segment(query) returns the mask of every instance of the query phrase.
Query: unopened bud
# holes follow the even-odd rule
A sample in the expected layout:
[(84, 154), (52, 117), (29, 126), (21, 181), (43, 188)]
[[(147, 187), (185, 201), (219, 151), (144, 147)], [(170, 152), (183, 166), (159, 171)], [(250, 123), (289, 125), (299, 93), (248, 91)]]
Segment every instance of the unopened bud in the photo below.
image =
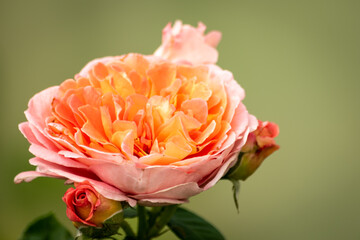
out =
[(86, 182), (82, 183), (76, 183), (75, 188), (69, 188), (66, 192), (63, 197), (63, 201), (66, 203), (67, 207), (66, 213), (68, 218), (72, 221), (76, 227), (78, 227), (84, 224), (85, 225), (96, 227), (101, 227), (103, 222), (116, 213), (122, 210), (121, 202), (113, 200), (106, 198), (98, 193), (91, 185)]
[(251, 175), (252, 175), (265, 159), (274, 152), (279, 149), (279, 145), (276, 144), (274, 138), (279, 134), (279, 130), (278, 126), (274, 123), (270, 122), (263, 122), (259, 120), (259, 124), (257, 129), (249, 134), (247, 141), (241, 150), (238, 161), (233, 168), (231, 168), (225, 178), (236, 180), (245, 180)]

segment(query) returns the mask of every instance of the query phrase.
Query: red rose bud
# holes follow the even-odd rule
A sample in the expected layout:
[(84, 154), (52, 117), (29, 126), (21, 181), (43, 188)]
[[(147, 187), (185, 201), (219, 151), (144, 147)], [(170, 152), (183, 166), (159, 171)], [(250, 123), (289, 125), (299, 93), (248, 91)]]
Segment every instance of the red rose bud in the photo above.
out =
[(256, 171), (256, 170), (267, 157), (280, 148), (275, 142), (274, 138), (279, 134), (279, 127), (275, 123), (269, 122), (263, 122), (258, 120), (259, 125), (255, 131), (250, 133), (248, 137), (247, 141), (241, 150), (239, 157), (238, 163), (231, 170), (227, 176), (229, 179), (240, 180), (245, 180)]
[(76, 183), (75, 188), (69, 188), (64, 195), (62, 199), (66, 203), (67, 207), (66, 213), (68, 218), (72, 221), (77, 228), (83, 224), (95, 227), (101, 227), (104, 221), (109, 218), (117, 212), (121, 211), (122, 207), (121, 202), (105, 198), (101, 195), (89, 184), (85, 182), (86, 183)]

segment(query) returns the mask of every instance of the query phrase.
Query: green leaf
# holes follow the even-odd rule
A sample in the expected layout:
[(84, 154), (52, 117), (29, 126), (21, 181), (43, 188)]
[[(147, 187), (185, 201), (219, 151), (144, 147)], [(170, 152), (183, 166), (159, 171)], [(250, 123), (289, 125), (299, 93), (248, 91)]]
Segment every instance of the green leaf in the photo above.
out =
[(38, 218), (27, 227), (27, 228), (20, 239), (21, 240), (72, 240), (73, 238), (69, 231), (62, 225), (58, 222), (54, 215), (52, 213), (44, 216), (42, 216)]
[(123, 211), (124, 215), (124, 218), (133, 218), (137, 217), (137, 213), (136, 209), (129, 207), (127, 209), (126, 207)]
[(131, 236), (127, 236), (123, 239), (126, 240), (136, 240), (136, 237)]
[(219, 231), (213, 226), (202, 218), (191, 212), (183, 208), (178, 208), (168, 223), (168, 227), (170, 228), (173, 233), (181, 239), (192, 240), (223, 240), (225, 239)]
[(121, 226), (123, 219), (123, 213), (122, 211), (115, 214), (104, 222), (103, 227), (99, 228), (101, 227), (83, 226), (79, 227), (78, 232), (79, 230), (78, 237), (82, 235), (91, 239), (92, 238), (106, 238), (118, 233), (118, 231)]

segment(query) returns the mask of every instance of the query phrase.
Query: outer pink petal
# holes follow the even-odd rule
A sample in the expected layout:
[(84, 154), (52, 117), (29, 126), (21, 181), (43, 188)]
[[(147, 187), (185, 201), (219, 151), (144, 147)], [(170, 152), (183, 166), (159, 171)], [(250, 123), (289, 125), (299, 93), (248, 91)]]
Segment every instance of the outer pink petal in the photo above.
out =
[(193, 182), (189, 182), (166, 189), (159, 191), (155, 193), (145, 194), (139, 194), (132, 196), (135, 198), (144, 201), (148, 201), (154, 203), (169, 203), (174, 204), (186, 202), (188, 198), (197, 194), (203, 191), (203, 189), (199, 187), (197, 183)]
[(53, 163), (64, 166), (64, 167), (81, 168), (87, 168), (87, 166), (74, 160), (70, 158), (66, 158), (53, 151), (47, 149), (38, 145), (32, 144), (29, 149), (29, 151), (33, 154), (38, 157), (46, 160)]
[(237, 152), (232, 152), (232, 153), (228, 155), (226, 160), (225, 160), (223, 165), (216, 171), (212, 174), (211, 179), (203, 188), (205, 190), (206, 190), (215, 185), (224, 175), (235, 163), (237, 159), (239, 153)]
[(204, 35), (205, 25), (199, 22), (199, 26), (197, 29), (189, 25), (182, 25), (181, 21), (176, 21), (172, 29), (169, 23), (163, 30), (163, 34), (162, 43), (160, 47), (155, 51), (154, 55), (175, 62), (195, 64), (206, 64), (208, 63), (213, 64), (217, 62), (218, 56), (218, 51), (214, 48), (220, 40), (221, 35), (218, 31), (214, 36), (214, 32), (206, 38)]
[(190, 166), (179, 167), (177, 166), (151, 166), (144, 168), (140, 168), (135, 164), (119, 164), (109, 163), (97, 164), (90, 166), (90, 169), (104, 182), (111, 184), (125, 192), (136, 196), (140, 194), (153, 194), (187, 183), (198, 183), (206, 176), (210, 174), (220, 166), (222, 159), (216, 156), (207, 155), (197, 159), (200, 161)]
[(29, 123), (35, 126), (41, 133), (46, 126), (45, 121), (45, 119), (49, 116), (51, 116), (51, 104), (54, 97), (57, 94), (59, 86), (55, 86), (46, 89), (38, 93), (32, 98), (30, 100), (28, 106), (28, 108), (25, 112), (26, 118), (28, 119)]
[[(234, 132), (224, 146), (224, 150), (220, 154), (204, 156), (198, 159), (200, 161), (190, 165), (182, 167), (158, 166), (154, 166), (141, 169), (132, 164), (128, 164), (118, 165), (110, 163), (98, 164), (91, 166), (92, 171), (104, 181), (115, 186), (125, 192), (129, 193), (134, 198), (150, 202), (173, 203), (183, 202), (188, 198), (210, 187), (209, 182), (214, 179), (213, 184), (220, 179), (231, 163), (234, 159), (229, 159), (229, 155), (234, 144), (235, 138)], [(202, 184), (206, 184), (206, 187), (201, 187)], [(223, 163), (229, 160), (229, 163), (225, 164)], [(204, 181), (204, 177), (209, 180)]]
[(48, 177), (57, 178), (61, 178), (60, 176), (56, 175), (49, 174), (43, 173), (36, 171), (28, 171), (20, 173), (16, 176), (15, 175), (14, 181), (17, 185), (18, 184), (24, 181), (25, 182), (29, 182), (33, 180), (38, 177)]
[(227, 87), (227, 93), (232, 94), (236, 94), (240, 99), (240, 101), (244, 99), (245, 97), (245, 92), (243, 88), (239, 85), (236, 80), (234, 80), (233, 74), (229, 71), (228, 70), (224, 70), (218, 66), (216, 65), (210, 64), (206, 66), (210, 69), (210, 75), (213, 77), (221, 79)]
[(258, 126), (259, 123), (258, 122), (257, 118), (253, 115), (249, 115), (249, 132), (252, 132), (256, 130)]
[[(48, 136), (48, 134), (43, 131), (38, 129), (35, 125), (31, 124), (28, 124), (29, 127), (36, 138), (36, 140), (40, 142), (42, 146), (46, 148), (54, 151), (58, 151), (59, 149), (63, 149), (65, 148), (58, 143), (51, 140)], [(29, 142), (32, 143), (31, 139)]]
[(200, 176), (188, 173), (176, 167), (162, 166), (149, 167), (144, 169), (139, 168), (134, 164), (123, 164), (119, 165), (110, 163), (105, 163), (103, 164), (97, 164), (90, 167), (93, 172), (103, 181), (113, 185), (123, 191), (133, 195), (138, 194), (142, 194), (153, 193), (171, 187), (188, 182), (196, 182)]
[(47, 133), (43, 132), (46, 127), (46, 120), (51, 114), (51, 104), (54, 97), (58, 91), (58, 85), (44, 90), (37, 94), (29, 100), (28, 109), (24, 112), (28, 122), (22, 123), (18, 125), (20, 130), (28, 140), (31, 143), (37, 144), (42, 146), (48, 149), (55, 151), (63, 147), (53, 141), (49, 138)]
[(127, 201), (130, 205), (134, 206), (136, 203), (136, 201), (126, 196), (123, 192), (116, 188), (110, 185), (98, 180), (96, 176), (92, 173), (86, 170), (67, 167), (61, 166), (47, 161), (39, 158), (34, 158), (30, 160), (31, 164), (38, 166), (37, 171), (35, 172), (27, 172), (19, 174), (15, 179), (15, 182), (18, 183), (22, 181), (30, 181), (37, 177), (42, 176), (46, 176), (57, 177), (66, 179), (70, 180), (74, 182), (81, 182), (88, 181), (99, 193), (107, 198), (119, 201)]
[(221, 32), (216, 31), (212, 31), (208, 33), (205, 37), (205, 42), (209, 45), (215, 48), (217, 47), (217, 46), (221, 40), (222, 35)]
[(245, 106), (241, 102), (238, 107), (235, 110), (234, 115), (230, 124), (232, 126), (232, 130), (235, 131), (237, 137), (238, 136), (239, 136), (248, 128), (249, 124), (249, 116), (250, 116)]
[(115, 57), (109, 56), (108, 57), (98, 58), (91, 61), (85, 65), (81, 71), (77, 74), (75, 78), (80, 77), (86, 77), (88, 76), (88, 72), (98, 63), (100, 62), (104, 64), (105, 64), (116, 59), (120, 57)]

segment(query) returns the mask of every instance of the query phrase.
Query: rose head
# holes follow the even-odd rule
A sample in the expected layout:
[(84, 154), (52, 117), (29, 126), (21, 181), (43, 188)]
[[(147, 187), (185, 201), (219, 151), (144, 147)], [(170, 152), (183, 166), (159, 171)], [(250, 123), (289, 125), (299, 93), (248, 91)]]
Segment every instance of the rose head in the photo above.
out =
[(192, 196), (212, 187), (236, 161), (238, 154), (245, 142), (249, 133), (255, 130), (258, 124), (256, 118), (248, 113), (242, 102), (244, 91), (233, 78), (232, 74), (215, 65), (217, 58), (216, 46), (221, 36), (219, 32), (212, 32), (204, 36), (205, 26), (201, 24), (197, 29), (177, 22), (173, 28), (169, 25), (163, 30), (163, 43), (154, 55), (147, 56), (134, 54), (96, 59), (87, 64), (74, 79), (67, 80), (59, 86), (49, 88), (37, 94), (30, 100), (28, 109), (25, 114), (28, 121), (19, 125), (20, 129), (31, 144), (30, 151), (36, 156), (29, 162), (37, 167), (36, 171), (20, 173), (16, 178), (15, 182), (29, 181), (38, 176), (64, 178), (71, 182), (89, 182), (96, 191), (107, 198), (119, 201), (125, 201), (134, 206), (138, 200), (142, 204), (167, 204), (182, 203)]
[(122, 211), (122, 206), (120, 202), (105, 198), (101, 195), (90, 185), (86, 183), (82, 183), (78, 184), (74, 184), (76, 188), (69, 188), (64, 195), (63, 200), (66, 203), (67, 207), (66, 213), (69, 219), (74, 222), (74, 226), (78, 227), (82, 225), (87, 225), (97, 227), (101, 227), (103, 222), (117, 212)]

